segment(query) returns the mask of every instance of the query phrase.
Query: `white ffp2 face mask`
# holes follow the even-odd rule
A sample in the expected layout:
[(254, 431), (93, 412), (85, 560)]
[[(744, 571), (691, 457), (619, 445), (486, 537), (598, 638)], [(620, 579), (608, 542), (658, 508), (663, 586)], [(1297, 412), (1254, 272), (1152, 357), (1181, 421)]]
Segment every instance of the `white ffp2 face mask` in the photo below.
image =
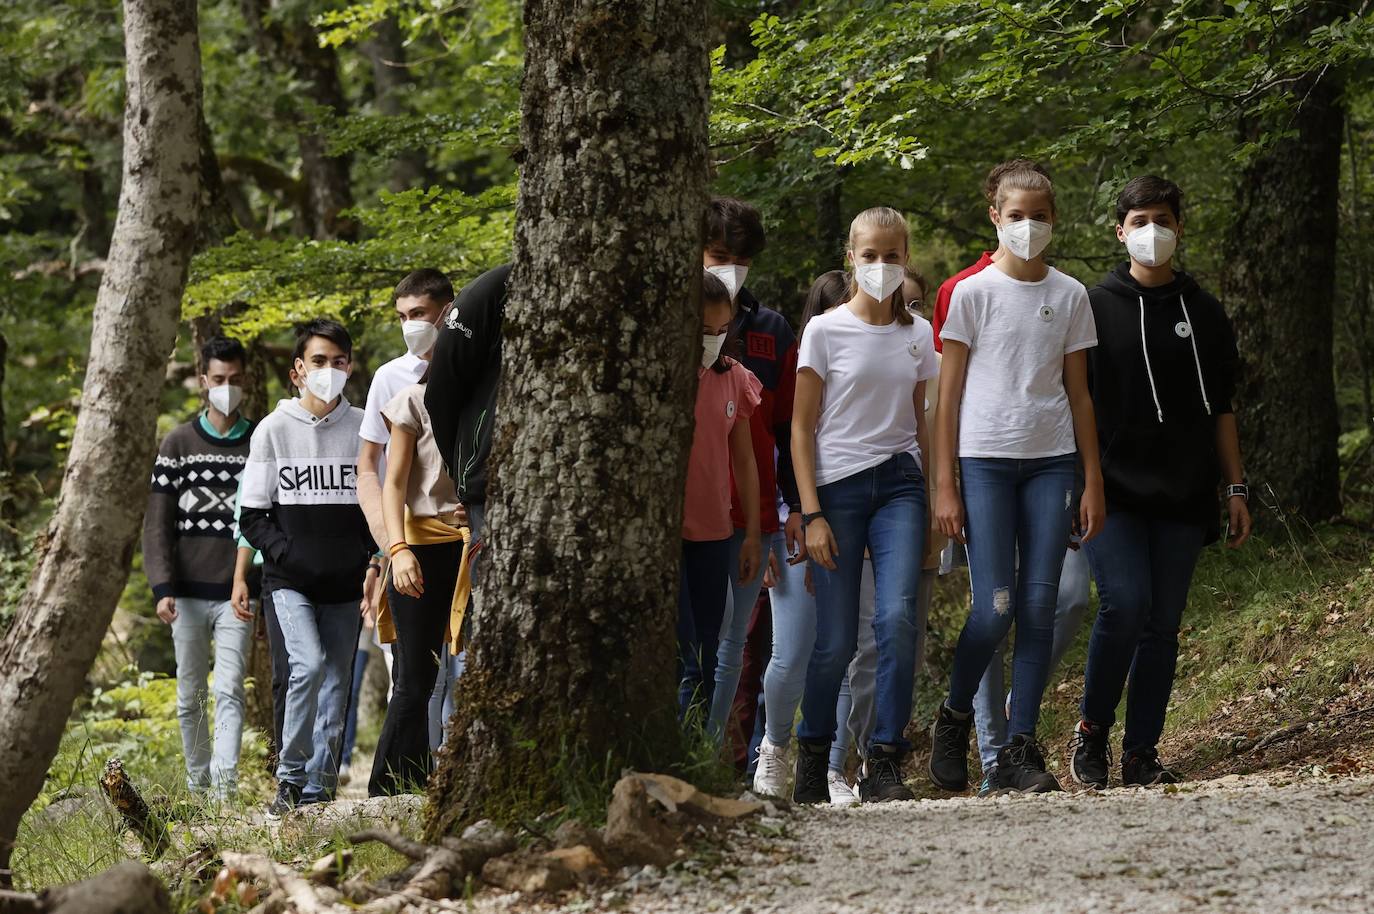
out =
[(1125, 243), (1129, 256), (1146, 267), (1155, 267), (1168, 262), (1173, 256), (1177, 243), (1177, 235), (1172, 229), (1153, 223), (1135, 229), (1126, 235)]
[(854, 275), (859, 288), (879, 302), (884, 301), (900, 287), (906, 276), (905, 266), (898, 264), (877, 262), (858, 264), (854, 268)]
[(210, 405), (223, 415), (228, 416), (233, 414), (241, 402), (243, 394), (242, 389), (235, 385), (225, 384), (208, 388), (207, 393), (207, 399)]
[(421, 320), (407, 320), (402, 323), (402, 333), (408, 353), (416, 357), (424, 356), (433, 348), (438, 336), (438, 328), (435, 324)]
[(731, 301), (735, 300), (744, 284), (750, 267), (736, 264), (709, 266), (706, 271), (716, 276), (727, 288)]
[(703, 368), (709, 368), (715, 364), (719, 357), (727, 336), (726, 332), (717, 335), (707, 334), (702, 334), (703, 350), (701, 363)]
[(1018, 258), (1028, 261), (1038, 256), (1049, 245), (1053, 232), (1051, 224), (1029, 219), (1000, 223), (997, 228), (998, 238), (1002, 245)]
[(327, 403), (331, 402), (341, 394), (348, 379), (348, 373), (330, 366), (310, 370), (306, 375), (306, 387), (316, 396)]

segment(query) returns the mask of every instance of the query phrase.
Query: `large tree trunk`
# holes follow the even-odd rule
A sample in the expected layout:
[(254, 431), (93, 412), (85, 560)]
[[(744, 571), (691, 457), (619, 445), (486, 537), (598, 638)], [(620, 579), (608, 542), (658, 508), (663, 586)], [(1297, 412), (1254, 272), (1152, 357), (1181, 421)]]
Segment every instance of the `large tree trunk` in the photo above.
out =
[(1334, 71), (1323, 71), (1293, 85), (1295, 111), (1280, 116), (1281, 123), (1246, 124), (1249, 139), (1291, 125), (1295, 136), (1278, 139), (1244, 169), (1237, 184), (1233, 222), (1225, 248), (1224, 299), (1236, 326), (1241, 359), (1236, 397), (1245, 460), (1252, 484), (1265, 502), (1272, 496), (1283, 510), (1295, 510), (1314, 522), (1340, 512), (1338, 442), (1339, 431), (1333, 372), (1333, 305), (1339, 217), (1339, 172), (1344, 111), (1341, 85)]
[[(368, 58), (372, 68), (374, 103), (379, 114), (388, 117), (400, 117), (406, 112), (402, 97), (413, 87), (410, 73), (406, 66), (406, 52), (402, 34), (394, 15), (383, 18), (374, 28), (372, 37), (360, 44), (360, 49)], [(391, 191), (400, 192), (425, 182), (428, 169), (425, 155), (421, 149), (413, 148), (398, 154), (392, 165), (388, 182)]]
[(118, 495), (145, 488), (154, 453), (156, 420), (167, 355), (172, 346), (198, 218), (201, 81), (195, 0), (124, 0), (124, 23), (127, 65), (122, 188), (110, 254), (96, 304), (82, 401), (59, 498), (43, 551), (17, 615), (0, 647), (0, 846), (0, 868), (7, 868), (20, 817), (40, 790), (72, 706), (99, 647), (125, 582), (143, 508), (143, 501)]
[(683, 484), (690, 441), (698, 357), (701, 225), (707, 188), (707, 0), (530, 0), (524, 7), (526, 54), (522, 100), (523, 163), (493, 454), (494, 476), (487, 503), (490, 533), (474, 620), (474, 660), (460, 687), (452, 747), (432, 784), (435, 834), (482, 816), (508, 820), (561, 805), (625, 766), (664, 767), (680, 746), (675, 714), (675, 623)]

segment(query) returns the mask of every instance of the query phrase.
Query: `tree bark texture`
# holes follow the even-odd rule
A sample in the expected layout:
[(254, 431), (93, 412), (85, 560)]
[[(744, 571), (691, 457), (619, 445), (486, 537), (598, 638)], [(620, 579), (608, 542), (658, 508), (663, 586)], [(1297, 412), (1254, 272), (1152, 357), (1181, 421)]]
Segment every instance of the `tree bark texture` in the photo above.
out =
[(1339, 214), (1339, 175), (1344, 109), (1341, 86), (1334, 71), (1311, 75), (1294, 86), (1295, 110), (1280, 123), (1248, 125), (1252, 134), (1291, 126), (1295, 136), (1278, 139), (1243, 170), (1236, 189), (1234, 220), (1228, 236), (1223, 295), (1236, 327), (1241, 360), (1236, 397), (1245, 460), (1251, 481), (1266, 504), (1272, 497), (1283, 510), (1295, 510), (1314, 522), (1339, 513), (1338, 421), (1333, 368), (1333, 308)]
[(145, 489), (154, 454), (156, 421), (167, 356), (172, 347), (197, 224), (201, 79), (195, 0), (124, 0), (127, 95), (124, 119), (123, 182), (109, 258), (95, 306), (89, 358), (79, 414), (60, 494), (45, 545), (15, 619), (0, 646), (0, 824), (0, 869), (7, 867), (20, 817), (40, 790), (72, 706), (99, 647), (125, 583), (144, 502), (121, 494)]
[(681, 745), (675, 714), (675, 633), (682, 499), (699, 360), (701, 227), (707, 188), (708, 37), (706, 0), (532, 0), (524, 6), (526, 53), (522, 100), (523, 163), (492, 460), (494, 472), (487, 502), (489, 532), (474, 614), (473, 661), (460, 686), (453, 743), (431, 785), (434, 835), (483, 816), (505, 821), (567, 803), (582, 786), (606, 787), (623, 765), (654, 769), (671, 765)]

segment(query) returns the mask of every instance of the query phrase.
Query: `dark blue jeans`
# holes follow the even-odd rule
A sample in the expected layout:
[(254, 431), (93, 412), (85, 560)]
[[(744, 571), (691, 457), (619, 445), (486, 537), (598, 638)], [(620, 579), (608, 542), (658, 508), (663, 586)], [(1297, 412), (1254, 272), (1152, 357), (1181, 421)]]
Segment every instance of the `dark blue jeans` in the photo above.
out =
[(1124, 688), (1128, 684), (1123, 751), (1128, 754), (1155, 747), (1162, 733), (1176, 669), (1179, 626), (1205, 533), (1200, 525), (1152, 519), (1134, 513), (1110, 512), (1102, 533), (1085, 546), (1101, 600), (1091, 636), (1081, 712), (1086, 721), (1110, 728)]
[(902, 735), (910, 719), (915, 668), (918, 590), (926, 536), (927, 492), (921, 469), (910, 454), (902, 453), (877, 466), (818, 488), (819, 503), (837, 543), (836, 570), (831, 572), (813, 562), (811, 567), (816, 594), (816, 641), (807, 670), (798, 739), (832, 744), (836, 729), (836, 700), (857, 646), (861, 585), (865, 548), (871, 554), (875, 583), (875, 611), (873, 625), (877, 649), (875, 723), (869, 746), (884, 745), (907, 751), (911, 745)]
[(1050, 673), (1055, 610), (1063, 561), (1072, 525), (1072, 506), (1076, 480), (1077, 455), (1066, 455), (1036, 459), (961, 458), (960, 466), (973, 606), (956, 646), (948, 704), (955, 711), (970, 712), (980, 679), (1015, 621), (1016, 631), (1012, 668), (1010, 735), (1035, 733), (1044, 688)]
[(677, 628), (680, 674), (679, 697), (679, 716), (685, 719), (691, 709), (699, 709), (704, 726), (714, 692), (720, 633), (731, 576), (729, 564), (730, 538), (717, 541), (682, 541), (682, 554), (679, 609)]

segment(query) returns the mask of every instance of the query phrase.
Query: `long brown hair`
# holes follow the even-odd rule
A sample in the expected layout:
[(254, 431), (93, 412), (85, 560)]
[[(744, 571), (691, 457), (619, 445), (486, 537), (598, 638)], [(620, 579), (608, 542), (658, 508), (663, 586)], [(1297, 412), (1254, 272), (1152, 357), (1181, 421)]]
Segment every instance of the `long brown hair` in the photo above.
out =
[[(890, 207), (880, 206), (867, 209), (859, 213), (851, 223), (848, 242), (848, 249), (852, 258), (856, 236), (860, 230), (878, 231), (900, 230), (909, 249), (910, 228), (906, 218), (898, 211)], [(892, 295), (889, 302), (894, 320), (901, 324), (909, 325), (913, 323), (913, 318), (906, 310), (900, 286)], [(849, 275), (847, 294), (850, 300), (858, 293), (859, 287), (852, 269)]]

